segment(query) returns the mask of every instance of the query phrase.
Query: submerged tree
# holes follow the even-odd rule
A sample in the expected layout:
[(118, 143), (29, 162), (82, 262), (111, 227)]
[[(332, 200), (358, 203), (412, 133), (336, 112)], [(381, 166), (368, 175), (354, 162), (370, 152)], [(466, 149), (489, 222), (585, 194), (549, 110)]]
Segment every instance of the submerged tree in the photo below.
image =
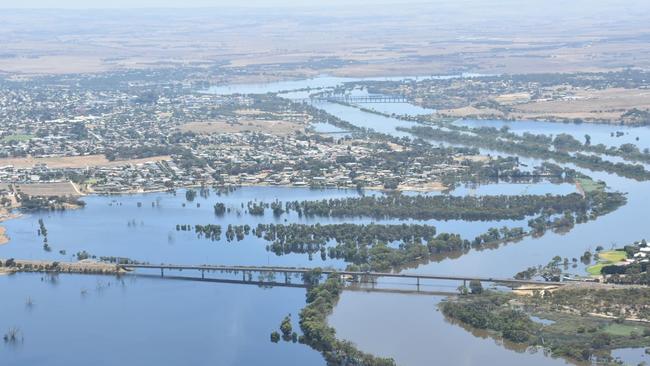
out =
[(292, 340), (293, 327), (292, 329), (291, 319), (291, 315), (287, 315), (283, 320), (281, 323), (280, 328), (282, 335), (283, 340), (288, 341)]

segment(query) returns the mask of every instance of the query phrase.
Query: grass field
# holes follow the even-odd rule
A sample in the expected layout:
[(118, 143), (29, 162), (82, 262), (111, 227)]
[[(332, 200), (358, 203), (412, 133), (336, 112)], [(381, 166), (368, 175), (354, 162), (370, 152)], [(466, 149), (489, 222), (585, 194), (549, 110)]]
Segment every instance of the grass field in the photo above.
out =
[(577, 178), (576, 181), (582, 188), (585, 193), (589, 193), (591, 192), (603, 190), (605, 188), (605, 184), (600, 182), (593, 181), (592, 179), (586, 178)]
[(598, 263), (594, 265), (587, 268), (587, 272), (591, 275), (595, 275), (596, 276), (601, 274), (601, 269), (605, 266), (620, 262), (626, 259), (627, 255), (625, 251), (619, 250), (614, 250), (610, 251), (605, 251), (598, 254)]
[(611, 323), (604, 328), (604, 331), (609, 334), (615, 336), (626, 336), (628, 337), (634, 332), (639, 335), (641, 335), (644, 333), (645, 327), (638, 325)]
[(2, 142), (9, 142), (13, 141), (22, 142), (27, 141), (34, 137), (33, 135), (23, 134), (12, 134), (14, 135), (9, 135), (2, 138)]

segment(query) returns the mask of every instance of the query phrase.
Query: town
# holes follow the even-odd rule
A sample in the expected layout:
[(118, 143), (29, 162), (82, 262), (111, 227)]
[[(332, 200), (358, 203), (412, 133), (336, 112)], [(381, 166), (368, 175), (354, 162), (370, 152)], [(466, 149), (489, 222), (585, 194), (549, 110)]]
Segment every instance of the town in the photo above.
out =
[(401, 140), (375, 134), (369, 139), (366, 132), (351, 125), (345, 125), (350, 132), (342, 134), (320, 133), (314, 126), (318, 123), (345, 123), (307, 104), (297, 103), (275, 95), (216, 95), (167, 86), (141, 84), (131, 93), (127, 85), (123, 91), (97, 91), (92, 88), (71, 88), (65, 94), (56, 86), (35, 91), (17, 81), (0, 87), (0, 118), (7, 120), (0, 132), (0, 182), (21, 185), (24, 191), (35, 185), (69, 182), (73, 185), (72, 192), (65, 184), (62, 191), (52, 190), (51, 195), (98, 193), (106, 194), (160, 191), (184, 187), (268, 185), (302, 187), (332, 187), (360, 189), (391, 189), (421, 191), (444, 190), (448, 182), (491, 178), (484, 172), (498, 166), (503, 175), (523, 175), (516, 161), (479, 155), (476, 149), (437, 147), (407, 139)]

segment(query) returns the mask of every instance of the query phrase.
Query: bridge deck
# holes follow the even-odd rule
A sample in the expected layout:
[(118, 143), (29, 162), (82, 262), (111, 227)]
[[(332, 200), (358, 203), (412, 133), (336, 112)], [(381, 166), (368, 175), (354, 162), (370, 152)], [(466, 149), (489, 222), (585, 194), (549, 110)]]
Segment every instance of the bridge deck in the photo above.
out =
[[(355, 276), (378, 277), (403, 278), (423, 280), (439, 280), (468, 281), (477, 280), (483, 282), (500, 283), (522, 285), (559, 286), (566, 284), (562, 282), (551, 282), (531, 280), (523, 280), (507, 278), (453, 275), (440, 275), (420, 274), (373, 272), (340, 271), (329, 269), (321, 269), (321, 273), (325, 275), (334, 274)], [(308, 268), (272, 267), (250, 266), (201, 265), (186, 265), (164, 264), (159, 265), (147, 264), (126, 264), (117, 266), (126, 270), (145, 269), (172, 270), (194, 270), (201, 271), (246, 272), (269, 273), (286, 273), (303, 274), (312, 272), (314, 269)]]
[(301, 100), (304, 102), (334, 102), (357, 103), (408, 103), (408, 98), (401, 96), (314, 96), (307, 98)]

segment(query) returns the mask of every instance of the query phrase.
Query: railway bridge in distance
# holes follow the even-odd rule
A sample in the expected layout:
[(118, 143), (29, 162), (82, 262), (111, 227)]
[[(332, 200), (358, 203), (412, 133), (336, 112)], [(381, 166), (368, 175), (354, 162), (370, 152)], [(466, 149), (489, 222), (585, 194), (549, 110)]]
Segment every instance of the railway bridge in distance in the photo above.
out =
[(403, 96), (358, 96), (339, 95), (335, 96), (313, 96), (308, 98), (302, 99), (303, 102), (316, 103), (321, 103), (325, 102), (336, 103), (361, 104), (368, 103), (407, 103), (409, 102), (407, 98)]

